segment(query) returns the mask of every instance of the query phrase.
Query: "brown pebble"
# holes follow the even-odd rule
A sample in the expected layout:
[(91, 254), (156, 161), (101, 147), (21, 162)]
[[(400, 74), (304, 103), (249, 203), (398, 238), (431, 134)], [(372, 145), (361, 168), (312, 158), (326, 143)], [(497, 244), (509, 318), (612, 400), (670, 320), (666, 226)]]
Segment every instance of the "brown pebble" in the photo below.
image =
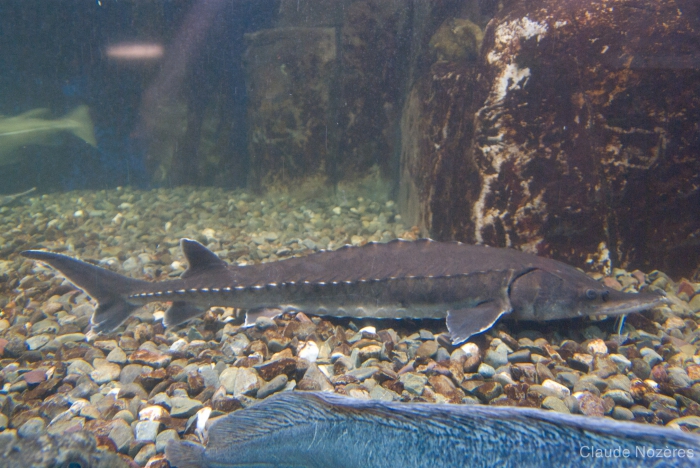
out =
[(130, 363), (134, 363), (146, 365), (157, 368), (165, 367), (171, 362), (171, 357), (161, 353), (142, 348), (135, 351), (129, 356), (128, 360)]
[(57, 388), (61, 385), (62, 381), (58, 378), (54, 378), (42, 382), (33, 389), (27, 391), (23, 396), (25, 400), (42, 399), (48, 395), (54, 393)]
[(419, 347), (416, 352), (416, 357), (422, 359), (426, 359), (431, 358), (437, 353), (438, 349), (438, 345), (436, 341), (430, 340), (431, 341), (426, 341), (422, 343)]
[(205, 388), (204, 377), (203, 379), (202, 375), (195, 371), (192, 371), (187, 375), (188, 393), (190, 397), (200, 394)]
[(449, 398), (449, 401), (453, 403), (460, 403), (464, 396), (464, 392), (460, 389), (456, 387), (449, 377), (442, 375), (434, 375), (429, 378), (429, 382), (435, 391), (440, 394)]
[(690, 298), (695, 294), (695, 290), (692, 284), (687, 281), (687, 280), (684, 279), (679, 283), (677, 291), (679, 293), (677, 294), (684, 293)]
[(686, 371), (690, 379), (695, 382), (700, 380), (700, 365), (696, 365), (692, 364), (694, 365), (689, 365), (686, 369)]
[(250, 353), (256, 353), (260, 355), (265, 359), (269, 359), (269, 351), (267, 346), (264, 342), (260, 340), (255, 341), (251, 342), (246, 351)]
[(588, 391), (583, 391), (580, 395), (576, 395), (582, 414), (589, 416), (597, 416), (602, 417), (606, 411), (606, 407), (603, 399)]
[(479, 399), (485, 402), (488, 402), (499, 396), (503, 393), (503, 389), (500, 383), (496, 382), (487, 382), (475, 388), (473, 392)]
[(650, 378), (659, 383), (663, 383), (668, 381), (668, 374), (666, 370), (662, 364), (656, 364), (651, 370)]
[(468, 373), (472, 373), (476, 371), (481, 363), (481, 359), (479, 355), (475, 354), (476, 355), (471, 355), (466, 358), (463, 363), (463, 372)]
[(134, 379), (134, 383), (141, 385), (147, 392), (150, 392), (156, 385), (164, 380), (167, 376), (167, 371), (164, 369), (155, 369), (155, 370), (148, 372), (144, 374), (140, 374)]
[(605, 277), (603, 280), (603, 284), (608, 288), (618, 291), (621, 291), (623, 288), (622, 284), (615, 278), (613, 277)]
[(24, 374), (23, 377), (27, 384), (31, 385), (38, 384), (46, 380), (46, 371), (43, 369), (35, 369)]
[(653, 393), (653, 390), (644, 382), (638, 379), (633, 379), (630, 384), (630, 393), (635, 401), (639, 401), (643, 400), (645, 395), (648, 393)]
[(291, 358), (284, 358), (275, 360), (255, 367), (258, 373), (264, 380), (268, 381), (280, 374), (284, 374), (290, 377), (294, 374), (297, 369), (297, 359)]

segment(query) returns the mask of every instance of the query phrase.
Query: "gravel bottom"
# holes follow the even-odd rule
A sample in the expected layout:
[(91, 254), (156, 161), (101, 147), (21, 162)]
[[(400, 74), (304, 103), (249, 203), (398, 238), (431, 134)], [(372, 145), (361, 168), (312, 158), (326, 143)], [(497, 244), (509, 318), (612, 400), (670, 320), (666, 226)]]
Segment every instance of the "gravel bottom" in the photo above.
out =
[(216, 307), (183, 327), (165, 330), (161, 321), (167, 304), (152, 303), (127, 321), (116, 333), (97, 336), (88, 330), (93, 303), (49, 268), (17, 256), (26, 248), (44, 248), (91, 260), (122, 274), (156, 280), (177, 276), (186, 268), (178, 243), (181, 237), (197, 238), (229, 263), (264, 262), (352, 244), (417, 237), (417, 229), (406, 229), (392, 202), (373, 178), (334, 192), (312, 185), (260, 196), (211, 188), (138, 191), (127, 189), (42, 195), (0, 208), (0, 382), (0, 452), (36, 452), (37, 440), (47, 449), (36, 466), (49, 466), (69, 452), (61, 447), (80, 447), (77, 453), (104, 466), (170, 466), (162, 453), (170, 438), (205, 442), (209, 425), (219, 417), (279, 391), (326, 390), (357, 397), (385, 400), (526, 406), (661, 425), (700, 433), (700, 283), (673, 282), (664, 273), (614, 270), (609, 277), (596, 277), (614, 289), (663, 289), (676, 303), (628, 317), (619, 335), (613, 321), (568, 321), (540, 324), (504, 322), (457, 348), (450, 344), (443, 321), (337, 320), (297, 314), (274, 319), (259, 318), (254, 327), (243, 329), (240, 311)]

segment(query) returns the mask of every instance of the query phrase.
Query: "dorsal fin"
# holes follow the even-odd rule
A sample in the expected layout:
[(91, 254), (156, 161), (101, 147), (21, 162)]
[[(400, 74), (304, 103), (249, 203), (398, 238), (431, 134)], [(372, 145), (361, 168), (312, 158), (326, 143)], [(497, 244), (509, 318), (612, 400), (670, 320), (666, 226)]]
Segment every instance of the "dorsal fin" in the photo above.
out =
[(191, 239), (183, 238), (180, 242), (183, 253), (188, 263), (188, 268), (181, 276), (181, 278), (186, 278), (207, 270), (226, 268), (228, 264), (222, 260), (213, 252), (200, 243)]

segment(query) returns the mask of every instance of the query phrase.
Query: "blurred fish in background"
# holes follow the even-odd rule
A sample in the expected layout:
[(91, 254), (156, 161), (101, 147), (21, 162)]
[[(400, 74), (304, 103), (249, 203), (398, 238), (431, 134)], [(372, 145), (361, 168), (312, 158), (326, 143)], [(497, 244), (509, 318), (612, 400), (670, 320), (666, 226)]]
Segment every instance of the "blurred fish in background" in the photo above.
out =
[(92, 120), (90, 116), (88, 106), (82, 105), (62, 117), (54, 120), (47, 118), (50, 110), (43, 108), (33, 109), (17, 116), (9, 117), (0, 116), (0, 166), (12, 164), (19, 162), (22, 153), (18, 150), (28, 145), (49, 145), (56, 144), (54, 137), (58, 134), (64, 132), (70, 132), (93, 147), (97, 147)]

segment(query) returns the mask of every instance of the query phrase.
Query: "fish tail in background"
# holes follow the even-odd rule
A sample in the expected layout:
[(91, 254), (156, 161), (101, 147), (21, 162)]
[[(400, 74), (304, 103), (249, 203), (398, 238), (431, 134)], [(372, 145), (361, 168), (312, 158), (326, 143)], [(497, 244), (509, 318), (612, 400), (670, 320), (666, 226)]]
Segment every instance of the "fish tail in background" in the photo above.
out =
[(198, 444), (187, 441), (171, 440), (166, 447), (165, 454), (171, 466), (179, 468), (198, 468), (207, 466), (203, 458), (205, 448)]
[(89, 113), (89, 108), (85, 105), (81, 105), (69, 113), (64, 118), (64, 120), (72, 123), (71, 131), (77, 136), (93, 147), (98, 147), (94, 133), (94, 126)]
[(145, 281), (133, 279), (94, 265), (60, 254), (50, 252), (34, 250), (30, 250), (20, 253), (24, 257), (46, 263), (61, 273), (70, 281), (99, 303), (91, 320), (94, 330), (98, 332), (113, 330), (129, 317), (133, 311), (141, 306), (128, 303), (126, 299), (132, 292), (150, 284)]

